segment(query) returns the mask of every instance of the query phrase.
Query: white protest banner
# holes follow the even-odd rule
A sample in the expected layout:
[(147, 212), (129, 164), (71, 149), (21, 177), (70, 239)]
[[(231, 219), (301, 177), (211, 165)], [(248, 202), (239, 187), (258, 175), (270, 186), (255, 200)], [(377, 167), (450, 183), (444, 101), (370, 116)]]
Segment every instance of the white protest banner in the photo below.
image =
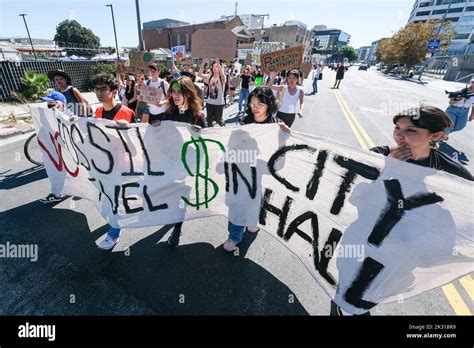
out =
[(137, 91), (137, 99), (141, 101), (156, 105), (157, 104), (161, 101), (162, 93), (162, 92), (161, 88), (156, 88), (149, 86), (145, 84), (138, 84), (136, 85)]
[(172, 47), (172, 57), (173, 61), (181, 61), (186, 58), (186, 46), (182, 45), (180, 46), (178, 46)]
[(233, 224), (261, 227), (295, 254), (329, 295), (344, 309), (357, 314), (364, 312), (377, 304), (410, 297), (445, 284), (474, 270), (473, 229), (473, 183), (449, 174), (400, 161), (322, 138), (295, 132), (291, 134), (283, 133), (276, 124), (204, 129), (199, 133), (193, 131), (190, 125), (166, 121), (157, 127), (134, 123), (128, 129), (118, 128), (112, 121), (82, 118), (72, 124), (61, 114), (45, 108), (31, 108), (39, 143), (44, 150), (45, 167), (52, 185), (52, 192), (81, 197), (91, 200), (107, 221), (114, 227), (136, 227), (155, 226), (217, 215), (226, 215)]
[(251, 53), (252, 55), (252, 64), (257, 65), (261, 65), (261, 61), (260, 58), (261, 54), (272, 52), (285, 49), (285, 43), (283, 42), (254, 42), (253, 47), (253, 49)]

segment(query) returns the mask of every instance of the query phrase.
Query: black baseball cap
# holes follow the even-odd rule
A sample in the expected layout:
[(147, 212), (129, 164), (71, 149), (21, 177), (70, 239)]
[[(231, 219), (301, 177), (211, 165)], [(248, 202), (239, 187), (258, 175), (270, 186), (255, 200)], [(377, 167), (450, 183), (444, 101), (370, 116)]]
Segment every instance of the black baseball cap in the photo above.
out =
[(153, 64), (149, 64), (148, 67), (150, 69), (160, 70), (159, 66), (155, 63), (151, 63)]

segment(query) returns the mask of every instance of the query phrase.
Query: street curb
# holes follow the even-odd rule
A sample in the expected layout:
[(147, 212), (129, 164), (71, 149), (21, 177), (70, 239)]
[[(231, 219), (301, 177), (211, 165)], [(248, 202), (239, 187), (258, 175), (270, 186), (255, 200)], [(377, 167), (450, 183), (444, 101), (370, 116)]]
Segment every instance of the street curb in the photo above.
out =
[(0, 132), (0, 140), (5, 139), (13, 138), (13, 137), (25, 134), (30, 133), (35, 131), (34, 127), (33, 129), (25, 130), (26, 131), (17, 130), (11, 133), (5, 134), (1, 134)]

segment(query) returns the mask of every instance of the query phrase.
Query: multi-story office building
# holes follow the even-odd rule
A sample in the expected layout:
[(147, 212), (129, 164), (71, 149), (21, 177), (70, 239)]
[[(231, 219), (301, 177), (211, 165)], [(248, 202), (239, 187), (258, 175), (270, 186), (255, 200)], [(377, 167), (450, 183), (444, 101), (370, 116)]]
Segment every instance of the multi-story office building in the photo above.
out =
[(248, 29), (257, 29), (262, 27), (262, 22), (263, 24), (264, 19), (255, 14), (247, 14), (245, 15), (239, 15), (240, 18), (244, 24)]
[(456, 32), (452, 39), (452, 42), (447, 51), (448, 52), (437, 52), (433, 55), (461, 55), (467, 53), (472, 49), (472, 45), (474, 41), (474, 0), (416, 0), (408, 21), (408, 23), (413, 23), (424, 22), (435, 19), (451, 22), (453, 28)]
[(376, 54), (379, 44), (383, 41), (388, 39), (386, 38), (382, 38), (371, 43), (370, 49), (367, 56), (367, 62), (370, 64), (374, 64), (378, 62), (378, 60)]
[(367, 61), (371, 46), (365, 46), (361, 47), (357, 50), (358, 56), (358, 61), (363, 62)]
[(313, 48), (312, 53), (328, 56), (336, 54), (340, 48), (344, 46), (349, 44), (350, 38), (351, 36), (345, 32), (339, 29), (332, 29), (314, 30), (314, 27), (312, 32), (313, 36), (312, 43)]

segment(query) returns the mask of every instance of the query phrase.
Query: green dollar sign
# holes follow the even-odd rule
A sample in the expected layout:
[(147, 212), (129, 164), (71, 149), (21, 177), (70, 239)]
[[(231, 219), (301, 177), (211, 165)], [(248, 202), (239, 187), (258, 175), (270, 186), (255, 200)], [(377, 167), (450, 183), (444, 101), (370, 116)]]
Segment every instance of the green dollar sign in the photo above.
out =
[[(181, 159), (184, 166), (189, 175), (195, 177), (195, 190), (196, 202), (194, 203), (183, 196), (181, 197), (187, 205), (195, 207), (198, 211), (201, 205), (203, 205), (208, 209), (208, 203), (212, 201), (217, 195), (219, 191), (219, 188), (215, 181), (208, 177), (209, 159), (206, 142), (214, 143), (218, 145), (224, 153), (225, 151), (223, 144), (218, 141), (200, 137), (196, 139), (192, 136), (191, 140), (183, 144), (181, 155)], [(186, 160), (186, 156), (188, 148), (191, 144), (194, 145), (196, 154), (196, 167), (195, 174), (189, 167)], [(204, 201), (200, 202), (200, 179), (204, 180)], [(199, 145), (202, 146), (204, 161), (204, 167), (201, 171), (201, 151)], [(212, 185), (213, 193), (209, 199), (209, 183)]]

